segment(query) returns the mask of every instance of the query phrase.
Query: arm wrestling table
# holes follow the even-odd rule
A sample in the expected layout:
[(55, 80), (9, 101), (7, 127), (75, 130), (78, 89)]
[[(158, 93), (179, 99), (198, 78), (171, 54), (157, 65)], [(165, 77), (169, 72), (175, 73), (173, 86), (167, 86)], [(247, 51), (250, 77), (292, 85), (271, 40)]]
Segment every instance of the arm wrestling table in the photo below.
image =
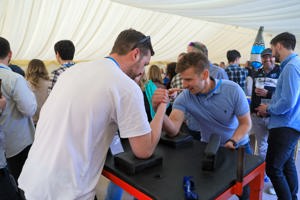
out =
[[(226, 200), (234, 194), (241, 194), (242, 187), (249, 184), (250, 188), (250, 200), (262, 200), (262, 191), (264, 183), (263, 179), (264, 177), (265, 163), (261, 158), (251, 155), (245, 155), (244, 177), (242, 182), (236, 182), (237, 172), (237, 151), (233, 151), (222, 147), (219, 148), (217, 156), (217, 163), (215, 171), (202, 171), (202, 160), (206, 144), (199, 141), (194, 140), (190, 146), (179, 148), (172, 148), (163, 144), (159, 144), (155, 152), (163, 157), (163, 165), (146, 169), (134, 175), (129, 175), (123, 172), (114, 166), (114, 157), (108, 154), (102, 174), (113, 182), (138, 199), (145, 200), (151, 199), (162, 200), (180, 200), (184, 199), (183, 180), (183, 176), (191, 176), (195, 184), (194, 192), (198, 193), (200, 200), (209, 200), (213, 199), (220, 200)], [(130, 151), (128, 143), (125, 146), (126, 151)]]

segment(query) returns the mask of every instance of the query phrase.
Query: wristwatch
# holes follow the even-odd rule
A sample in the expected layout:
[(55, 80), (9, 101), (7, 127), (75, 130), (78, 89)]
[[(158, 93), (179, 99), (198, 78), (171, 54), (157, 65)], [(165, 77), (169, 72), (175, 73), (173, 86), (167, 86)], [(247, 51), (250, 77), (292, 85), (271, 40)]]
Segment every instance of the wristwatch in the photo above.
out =
[(228, 139), (225, 143), (229, 142), (233, 142), (232, 143), (235, 148), (237, 148), (237, 142), (232, 139)]

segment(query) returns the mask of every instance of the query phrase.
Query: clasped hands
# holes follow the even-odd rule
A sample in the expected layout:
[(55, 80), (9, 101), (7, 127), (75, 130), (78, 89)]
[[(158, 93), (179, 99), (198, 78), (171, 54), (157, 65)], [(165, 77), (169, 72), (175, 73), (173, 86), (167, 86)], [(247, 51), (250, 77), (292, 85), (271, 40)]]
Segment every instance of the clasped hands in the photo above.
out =
[(152, 105), (154, 110), (156, 110), (158, 106), (162, 103), (166, 103), (166, 104), (170, 102), (170, 99), (174, 99), (177, 95), (177, 92), (182, 91), (182, 89), (176, 88), (172, 88), (167, 90), (167, 89), (158, 88), (154, 93), (152, 97)]

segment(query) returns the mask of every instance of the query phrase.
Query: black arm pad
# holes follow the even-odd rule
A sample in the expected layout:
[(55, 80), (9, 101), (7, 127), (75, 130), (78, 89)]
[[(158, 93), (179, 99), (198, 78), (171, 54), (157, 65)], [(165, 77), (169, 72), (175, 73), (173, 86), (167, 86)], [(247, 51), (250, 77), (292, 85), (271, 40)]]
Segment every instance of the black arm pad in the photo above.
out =
[(214, 134), (212, 135), (211, 136), (209, 142), (206, 147), (204, 153), (207, 156), (212, 156), (216, 155), (216, 154), (218, 150), (220, 145), (221, 137), (218, 135)]
[(217, 152), (219, 148), (221, 139), (219, 135), (212, 134), (214, 135), (211, 135), (209, 142), (206, 147), (204, 152), (204, 156), (202, 162), (202, 169), (208, 171), (212, 171), (214, 170), (216, 166)]

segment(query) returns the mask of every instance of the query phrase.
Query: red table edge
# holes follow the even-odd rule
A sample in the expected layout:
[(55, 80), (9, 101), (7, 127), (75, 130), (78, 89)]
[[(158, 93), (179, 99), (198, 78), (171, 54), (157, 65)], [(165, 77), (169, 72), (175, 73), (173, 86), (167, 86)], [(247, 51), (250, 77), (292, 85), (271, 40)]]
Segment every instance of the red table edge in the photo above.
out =
[[(262, 192), (264, 185), (265, 162), (261, 164), (243, 178), (243, 182), (238, 182), (232, 186), (216, 198), (215, 200), (222, 200), (230, 198), (232, 195), (237, 194), (241, 194), (243, 186), (247, 185), (249, 182), (250, 190), (250, 200), (262, 200)], [(104, 169), (103, 168), (102, 175), (104, 176), (110, 180), (117, 185), (124, 189), (124, 190), (138, 199), (148, 200), (152, 200), (152, 198), (143, 193), (121, 179)]]
[(215, 199), (216, 200), (222, 200), (230, 198), (233, 194), (237, 194), (238, 195), (242, 194), (243, 187), (248, 184), (249, 184), (250, 188), (250, 200), (262, 200), (262, 193), (264, 185), (264, 184), (265, 163), (265, 161), (243, 178), (243, 182), (237, 182), (231, 187), (224, 192)]
[(114, 175), (110, 172), (104, 169), (103, 168), (102, 175), (104, 176), (110, 180), (114, 183), (119, 186), (127, 192), (132, 195), (136, 198), (139, 199), (147, 200), (151, 200), (154, 199), (148, 196), (142, 192), (138, 190), (134, 187), (127, 183), (121, 179)]

